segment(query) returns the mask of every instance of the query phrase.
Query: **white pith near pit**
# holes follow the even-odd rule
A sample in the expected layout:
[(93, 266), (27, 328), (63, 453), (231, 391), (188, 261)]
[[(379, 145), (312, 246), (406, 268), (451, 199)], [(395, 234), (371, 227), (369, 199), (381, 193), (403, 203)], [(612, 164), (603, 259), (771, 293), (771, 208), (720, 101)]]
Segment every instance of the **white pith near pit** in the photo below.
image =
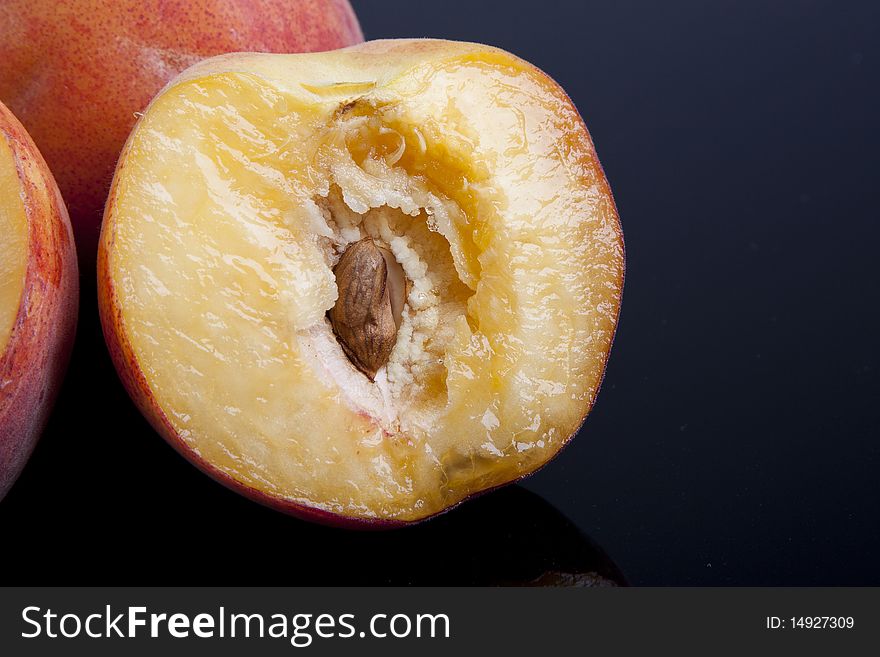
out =
[[(350, 244), (368, 237), (389, 249), (403, 269), (407, 291), (396, 343), (387, 365), (378, 372), (374, 384), (351, 364), (340, 346), (327, 319), (299, 333), (304, 353), (314, 353), (316, 367), (339, 384), (351, 409), (374, 418), (388, 435), (428, 430), (448, 401), (446, 394), (446, 370), (443, 359), (445, 348), (454, 335), (456, 321), (466, 321), (468, 297), (474, 292), (461, 282), (451, 258), (448, 241), (435, 230), (434, 213), (446, 211), (435, 195), (419, 190), (403, 199), (402, 209), (380, 204), (359, 215), (347, 205), (337, 181), (326, 197), (321, 197), (318, 202), (326, 228), (320, 231), (328, 265), (332, 269)], [(361, 209), (367, 204), (381, 202), (381, 197), (364, 198), (349, 195), (349, 202)], [(421, 206), (412, 198), (423, 194), (429, 206)]]

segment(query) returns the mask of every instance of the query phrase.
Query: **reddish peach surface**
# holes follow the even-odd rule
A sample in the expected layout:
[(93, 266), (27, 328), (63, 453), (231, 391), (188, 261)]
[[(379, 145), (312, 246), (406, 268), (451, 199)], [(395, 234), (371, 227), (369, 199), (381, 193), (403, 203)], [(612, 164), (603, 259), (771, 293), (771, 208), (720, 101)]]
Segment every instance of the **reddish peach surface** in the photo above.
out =
[(176, 74), (203, 57), (231, 51), (292, 52), (331, 50), (363, 41), (359, 24), (347, 0), (3, 0), (0, 4), (0, 100), (8, 105), (28, 130), (45, 157), (68, 204), (83, 265), (93, 266), (103, 209), (117, 157), (135, 121), (135, 115)]
[(0, 138), (8, 140), (19, 176), (28, 225), (28, 252), (22, 300), (6, 349), (0, 356), (0, 500), (4, 496), (22, 470), (44, 426), (61, 383), (73, 340), (77, 315), (78, 283), (76, 254), (69, 220), (62, 198), (47, 166), (27, 132), (5, 106), (0, 102)]

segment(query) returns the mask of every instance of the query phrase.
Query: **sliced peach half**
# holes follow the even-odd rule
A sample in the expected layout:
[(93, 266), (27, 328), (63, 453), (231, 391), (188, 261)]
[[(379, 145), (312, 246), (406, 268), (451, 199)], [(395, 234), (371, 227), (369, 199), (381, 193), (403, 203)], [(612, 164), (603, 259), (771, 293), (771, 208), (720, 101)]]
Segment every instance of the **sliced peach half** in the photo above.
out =
[(4, 497), (22, 470), (42, 431), (61, 383), (72, 343), (77, 314), (78, 284), (76, 257), (68, 216), (54, 180), (36, 147), (22, 126), (6, 107), (0, 103), (0, 500)]
[(128, 392), (160, 433), (199, 468), (250, 497), (302, 517), (340, 523), (402, 524), (430, 517), (479, 492), (516, 480), (547, 463), (576, 432), (595, 401), (616, 326), (624, 273), (624, 248), (616, 208), (586, 127), (566, 93), (545, 74), (509, 53), (482, 45), (430, 40), (392, 40), (309, 55), (236, 54), (209, 59), (183, 73), (152, 102), (122, 152), (105, 213), (99, 261), (100, 304), (107, 342)]
[(0, 233), (3, 237), (3, 242), (0, 248), (0, 353), (4, 353), (12, 332), (13, 326), (17, 318), (24, 286), (27, 261), (28, 226), (24, 203), (21, 194), (21, 183), (14, 156), (8, 139), (0, 139)]

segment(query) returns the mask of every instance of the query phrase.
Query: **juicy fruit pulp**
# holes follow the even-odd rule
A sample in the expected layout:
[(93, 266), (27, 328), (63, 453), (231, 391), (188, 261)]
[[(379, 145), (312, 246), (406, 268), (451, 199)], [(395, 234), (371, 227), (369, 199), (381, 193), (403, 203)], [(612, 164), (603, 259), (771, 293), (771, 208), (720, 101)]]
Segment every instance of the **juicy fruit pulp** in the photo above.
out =
[(19, 177), (12, 150), (5, 136), (0, 132), (0, 237), (0, 308), (0, 357), (4, 353), (19, 311), (24, 284), (27, 261), (27, 222)]
[[(435, 41), (391, 41), (313, 55), (235, 55), (211, 59), (185, 73), (153, 102), (123, 151), (105, 218), (100, 264), (102, 315), (114, 359), (135, 398), (161, 432), (202, 467), (259, 498), (294, 511), (300, 506), (350, 518), (410, 521), (430, 516), (473, 494), (528, 474), (550, 459), (577, 429), (595, 399), (616, 323), (623, 277), (623, 246), (615, 207), (581, 118), (561, 89), (536, 69), (508, 54), (488, 47)], [(391, 356), (372, 381), (346, 357), (327, 316), (340, 295), (334, 269), (346, 250), (366, 237), (391, 252), (406, 276), (406, 300)]]

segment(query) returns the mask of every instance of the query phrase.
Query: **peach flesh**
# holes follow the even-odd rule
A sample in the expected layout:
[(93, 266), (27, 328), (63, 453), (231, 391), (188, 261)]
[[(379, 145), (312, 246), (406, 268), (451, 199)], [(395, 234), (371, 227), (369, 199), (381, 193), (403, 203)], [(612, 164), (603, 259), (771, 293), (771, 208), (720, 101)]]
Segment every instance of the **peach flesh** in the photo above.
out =
[(27, 221), (24, 204), (21, 197), (21, 184), (13, 153), (9, 142), (5, 138), (0, 140), (0, 235), (3, 235), (3, 241), (0, 245), (0, 354), (4, 353), (18, 315), (24, 283), (25, 271), (27, 260)]
[[(475, 494), (528, 475), (551, 459), (576, 431), (595, 400), (616, 325), (623, 279), (623, 243), (614, 203), (584, 124), (564, 92), (542, 72), (503, 51), (473, 44), (402, 40), (370, 43), (332, 53), (295, 56), (232, 55), (209, 60), (184, 73), (151, 104), (123, 151), (106, 211), (99, 263), (101, 315), (111, 355), (133, 398), (161, 434), (201, 469), (252, 498), (294, 514), (336, 523), (399, 524), (425, 519)], [(372, 382), (346, 359), (325, 318), (338, 293), (331, 269), (347, 246), (369, 235), (391, 251), (406, 272), (409, 295), (392, 357)]]

